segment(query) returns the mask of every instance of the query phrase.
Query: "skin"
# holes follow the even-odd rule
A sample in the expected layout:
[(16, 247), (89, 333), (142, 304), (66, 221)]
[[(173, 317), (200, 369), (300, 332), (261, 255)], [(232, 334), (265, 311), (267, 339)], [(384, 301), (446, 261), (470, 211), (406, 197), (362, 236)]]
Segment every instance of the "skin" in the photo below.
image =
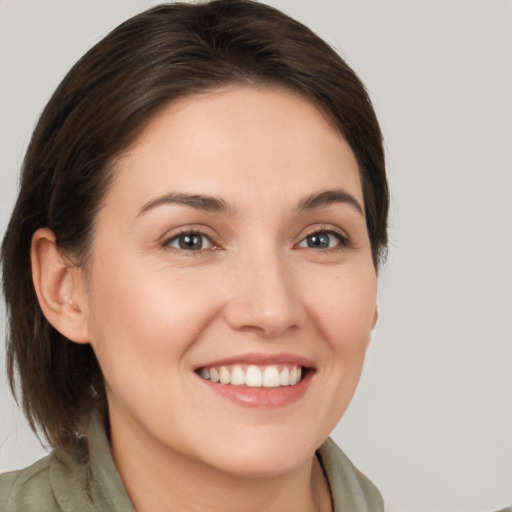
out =
[[(115, 167), (115, 180), (98, 214), (87, 275), (78, 270), (60, 272), (60, 285), (52, 284), (62, 308), (74, 308), (61, 329), (73, 340), (92, 345), (105, 376), (111, 424), (111, 437), (114, 460), (137, 510), (181, 510), (331, 510), (328, 487), (314, 454), (347, 408), (359, 379), (371, 331), (376, 321), (376, 277), (364, 216), (362, 191), (357, 164), (351, 148), (314, 105), (295, 93), (284, 90), (235, 86), (175, 101), (161, 110)], [(272, 356), (283, 352), (307, 358), (314, 366), (308, 388), (301, 398), (278, 408), (245, 407), (213, 392), (194, 371), (197, 367), (219, 359), (254, 354)], [(223, 211), (209, 211), (190, 205), (158, 201), (165, 194), (211, 195), (228, 205)], [(51, 261), (52, 247), (51, 233), (41, 230), (34, 240), (35, 260)], [(300, 209), (307, 197), (328, 190), (342, 190), (353, 202), (339, 199)], [(183, 232), (199, 233), (202, 248), (193, 251), (180, 248)], [(314, 232), (328, 238), (327, 248), (310, 246)]]

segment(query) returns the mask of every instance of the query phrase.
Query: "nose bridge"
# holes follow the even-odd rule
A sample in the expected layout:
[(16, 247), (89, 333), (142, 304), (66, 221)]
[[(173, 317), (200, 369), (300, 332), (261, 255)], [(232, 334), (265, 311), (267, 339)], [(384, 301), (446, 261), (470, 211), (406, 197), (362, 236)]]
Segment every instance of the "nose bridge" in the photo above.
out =
[(235, 282), (233, 284), (233, 294), (230, 302), (227, 306), (227, 320), (233, 328), (240, 329), (244, 328), (257, 330), (266, 337), (275, 337), (290, 328), (297, 326), (300, 321), (300, 301), (296, 292), (292, 269), (287, 263), (287, 259), (281, 255), (277, 248), (268, 243), (260, 243), (244, 251), (239, 259)]

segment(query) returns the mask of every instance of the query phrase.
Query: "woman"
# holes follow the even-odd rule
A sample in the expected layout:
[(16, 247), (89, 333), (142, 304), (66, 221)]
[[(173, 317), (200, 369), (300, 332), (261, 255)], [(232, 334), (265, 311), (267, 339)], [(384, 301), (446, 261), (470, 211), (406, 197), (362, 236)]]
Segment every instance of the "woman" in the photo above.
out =
[(357, 384), (371, 332), (376, 322), (376, 273), (387, 242), (388, 195), (380, 130), (368, 96), (355, 74), (327, 45), (305, 27), (272, 8), (253, 2), (223, 0), (202, 5), (158, 6), (124, 23), (89, 51), (71, 70), (48, 104), (36, 128), (25, 159), (20, 193), (1, 249), (9, 325), (9, 370), (14, 390), (17, 369), (25, 414), (55, 448), (51, 455), (23, 471), (0, 477), (0, 502), (5, 510), (291, 510), (296, 511), (383, 510), (380, 494), (327, 437), (347, 407)]

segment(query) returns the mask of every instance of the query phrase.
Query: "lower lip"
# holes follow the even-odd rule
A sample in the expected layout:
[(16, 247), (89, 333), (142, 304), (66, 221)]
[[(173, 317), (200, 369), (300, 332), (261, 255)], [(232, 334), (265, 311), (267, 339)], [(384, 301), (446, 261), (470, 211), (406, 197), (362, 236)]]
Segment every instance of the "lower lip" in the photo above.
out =
[(314, 374), (314, 371), (308, 371), (298, 384), (291, 386), (282, 386), (273, 388), (238, 386), (227, 384), (214, 383), (199, 376), (198, 377), (208, 388), (217, 394), (239, 405), (246, 407), (266, 409), (272, 409), (282, 407), (293, 403), (299, 400), (303, 397), (307, 390)]

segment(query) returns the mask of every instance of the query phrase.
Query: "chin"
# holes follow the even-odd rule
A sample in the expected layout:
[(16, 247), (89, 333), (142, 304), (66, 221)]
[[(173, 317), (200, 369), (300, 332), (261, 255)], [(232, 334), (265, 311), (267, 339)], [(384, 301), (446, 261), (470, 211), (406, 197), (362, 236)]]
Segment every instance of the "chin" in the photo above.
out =
[(310, 435), (307, 440), (288, 435), (286, 439), (281, 436), (268, 439), (271, 436), (255, 436), (247, 435), (242, 442), (233, 441), (223, 449), (217, 444), (222, 453), (212, 454), (213, 465), (223, 472), (245, 478), (256, 478), (260, 479), (273, 478), (292, 473), (310, 463), (314, 456), (316, 450), (322, 441), (318, 442), (318, 446), (312, 440)]

